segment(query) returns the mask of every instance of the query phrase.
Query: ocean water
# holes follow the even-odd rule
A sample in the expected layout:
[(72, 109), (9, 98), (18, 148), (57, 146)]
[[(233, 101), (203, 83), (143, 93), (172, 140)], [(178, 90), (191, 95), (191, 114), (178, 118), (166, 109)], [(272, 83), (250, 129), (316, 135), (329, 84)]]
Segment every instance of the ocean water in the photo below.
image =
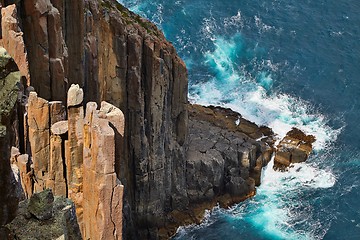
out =
[(175, 46), (179, 54), (186, 62), (189, 72), (189, 99), (193, 102), (207, 105), (211, 104), (229, 107), (256, 123), (271, 126), (280, 137), (294, 126), (316, 136), (315, 151), (307, 162), (295, 165), (288, 173), (273, 172), (271, 164), (264, 170), (262, 184), (257, 190), (256, 196), (229, 209), (216, 208), (208, 212), (202, 224), (180, 227), (175, 239), (360, 239), (360, 42), (360, 0), (302, 0), (237, 0), (180, 0), (176, 1), (154, 0), (120, 0), (125, 6), (156, 23)]

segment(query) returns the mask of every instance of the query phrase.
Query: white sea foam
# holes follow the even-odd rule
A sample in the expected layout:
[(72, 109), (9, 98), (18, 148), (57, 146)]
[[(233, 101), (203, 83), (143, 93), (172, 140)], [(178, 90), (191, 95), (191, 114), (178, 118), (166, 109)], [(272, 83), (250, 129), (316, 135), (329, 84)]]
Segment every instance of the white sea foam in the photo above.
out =
[[(263, 71), (259, 72), (255, 75), (245, 71), (246, 67), (240, 66), (234, 60), (241, 52), (243, 42), (236, 42), (237, 37), (226, 39), (216, 36), (212, 36), (214, 44), (214, 51), (204, 52), (205, 62), (213, 71), (215, 77), (206, 82), (192, 87), (196, 89), (191, 97), (195, 102), (206, 105), (219, 105), (228, 107), (240, 113), (246, 118), (259, 124), (269, 126), (278, 134), (280, 139), (293, 127), (297, 127), (307, 133), (316, 136), (314, 147), (316, 151), (323, 150), (335, 140), (341, 129), (335, 130), (328, 126), (326, 117), (312, 108), (311, 104), (299, 98), (283, 93), (276, 93), (272, 91), (273, 80), (272, 73), (276, 73), (282, 66), (267, 60), (254, 60), (251, 64), (258, 64)], [(229, 214), (236, 218), (242, 218), (247, 217), (249, 222), (260, 228), (269, 236), (280, 239), (318, 239), (326, 233), (326, 229), (317, 230), (325, 226), (320, 226), (316, 219), (312, 219), (312, 209), (298, 211), (294, 210), (300, 206), (304, 207), (301, 199), (296, 196), (307, 189), (322, 189), (331, 188), (336, 182), (336, 176), (329, 170), (320, 169), (313, 163), (304, 163), (296, 164), (286, 172), (273, 171), (273, 163), (272, 161), (264, 171), (261, 185), (258, 189), (257, 194), (251, 203), (254, 207), (251, 213), (241, 210), (230, 210)], [(307, 232), (293, 227), (294, 222), (308, 221), (312, 224)], [(291, 194), (292, 200), (288, 199)]]
[(229, 17), (224, 19), (223, 22), (225, 27), (229, 27), (234, 26), (242, 28), (244, 27), (244, 21), (241, 14), (241, 11), (239, 10), (236, 15)]
[(328, 143), (335, 140), (341, 129), (337, 130), (331, 129), (327, 124), (326, 118), (311, 107), (311, 105), (303, 100), (284, 93), (271, 93), (273, 81), (271, 71), (275, 71), (280, 68), (279, 64), (272, 63), (270, 60), (263, 60), (256, 63), (262, 66), (261, 68), (268, 69), (268, 72), (265, 71), (259, 72), (255, 76), (239, 67), (234, 60), (241, 49), (243, 43), (238, 41), (239, 37), (227, 40), (220, 37), (213, 37), (214, 46), (215, 48), (213, 52), (208, 51), (204, 53), (205, 59), (205, 64), (209, 66), (214, 71), (215, 77), (206, 82), (200, 83), (192, 87), (197, 90), (190, 96), (195, 102), (206, 105), (223, 105), (241, 113), (244, 117), (261, 125), (266, 125), (272, 128), (281, 138), (293, 127), (299, 128), (308, 134), (314, 135), (317, 140), (314, 146), (316, 150), (324, 149)]

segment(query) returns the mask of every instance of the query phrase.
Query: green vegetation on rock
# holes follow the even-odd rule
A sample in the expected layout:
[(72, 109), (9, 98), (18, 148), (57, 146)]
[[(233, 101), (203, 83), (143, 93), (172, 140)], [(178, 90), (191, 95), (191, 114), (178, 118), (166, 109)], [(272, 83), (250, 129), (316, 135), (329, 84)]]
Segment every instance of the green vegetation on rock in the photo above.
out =
[(6, 126), (2, 125), (3, 119), (9, 115), (13, 109), (16, 103), (18, 95), (20, 79), (21, 77), (20, 73), (17, 69), (16, 65), (11, 57), (9, 56), (4, 48), (0, 48), (0, 137), (5, 136), (6, 132)]

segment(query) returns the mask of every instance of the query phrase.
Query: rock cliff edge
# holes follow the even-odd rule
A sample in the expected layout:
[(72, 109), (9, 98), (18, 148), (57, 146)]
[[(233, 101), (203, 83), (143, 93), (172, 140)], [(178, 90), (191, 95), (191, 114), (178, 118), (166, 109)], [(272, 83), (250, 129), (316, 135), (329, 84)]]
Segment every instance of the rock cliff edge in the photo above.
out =
[[(155, 25), (131, 12), (114, 0), (23, 0), (19, 1), (2, 1), (2, 34), (0, 42), (14, 59), (1, 65), (0, 77), (5, 84), (1, 89), (0, 104), (7, 98), (10, 103), (1, 114), (0, 137), (1, 145), (1, 164), (0, 188), (8, 194), (0, 196), (0, 203), (5, 204), (0, 213), (1, 224), (9, 223), (15, 216), (17, 204), (10, 204), (17, 195), (9, 184), (13, 175), (10, 169), (11, 162), (18, 170), (18, 181), (22, 188), (22, 198), (28, 198), (50, 187), (55, 196), (69, 197), (74, 203), (81, 233), (84, 239), (166, 239), (174, 234), (178, 226), (200, 221), (205, 209), (211, 208), (218, 202), (225, 207), (255, 194), (255, 186), (260, 184), (261, 169), (270, 161), (273, 151), (274, 135), (270, 128), (257, 126), (231, 110), (212, 106), (206, 107), (189, 104), (187, 99), (188, 87), (186, 66), (173, 47)], [(10, 147), (18, 149), (15, 155), (10, 157)], [(7, 78), (12, 74), (19, 75), (15, 80)], [(311, 153), (306, 149), (306, 157)]]

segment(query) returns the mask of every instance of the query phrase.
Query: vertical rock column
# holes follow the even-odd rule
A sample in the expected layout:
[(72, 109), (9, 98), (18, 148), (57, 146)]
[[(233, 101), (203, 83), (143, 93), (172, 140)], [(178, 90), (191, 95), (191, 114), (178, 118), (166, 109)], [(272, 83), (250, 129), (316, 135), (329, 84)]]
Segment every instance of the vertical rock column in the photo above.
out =
[(51, 126), (51, 132), (52, 134), (50, 138), (50, 152), (49, 175), (49, 179), (47, 183), (47, 188), (52, 188), (54, 195), (59, 196), (67, 196), (67, 187), (65, 175), (66, 175), (65, 170), (65, 159), (63, 145), (63, 140), (64, 136), (68, 131), (68, 121), (60, 121)]
[(63, 105), (61, 101), (53, 101), (49, 103), (50, 107), (50, 112), (51, 134), (50, 140), (49, 173), (49, 178), (46, 187), (53, 190), (54, 195), (59, 196), (67, 196), (66, 172), (65, 167), (65, 156), (64, 141), (67, 137), (68, 129), (68, 121), (65, 121), (66, 117), (66, 109)]
[(68, 140), (65, 147), (66, 149), (66, 164), (68, 187), (68, 197), (74, 201), (76, 207), (76, 211), (80, 228), (82, 228), (82, 216), (83, 210), (82, 206), (83, 196), (83, 131), (83, 124), (84, 112), (82, 104), (83, 102), (83, 90), (77, 85), (72, 85), (68, 92), (67, 104), (68, 110)]
[[(121, 111), (117, 108), (107, 103), (102, 103), (102, 109), (97, 112), (95, 103), (88, 103), (86, 113), (84, 128), (84, 210), (85, 209), (83, 221), (84, 221), (83, 235), (85, 239), (122, 239), (122, 218), (123, 196), (123, 187), (116, 175), (115, 170), (115, 132), (123, 134), (124, 128), (124, 118)], [(107, 119), (99, 118), (100, 116)]]
[(9, 55), (6, 54), (5, 50), (1, 48), (0, 51), (0, 225), (7, 223), (15, 217), (19, 198), (16, 194), (15, 188), (13, 184), (15, 181), (13, 173), (10, 166), (10, 155), (11, 147), (15, 141), (16, 135), (12, 124), (16, 118), (16, 105), (19, 88), (17, 87), (20, 80), (20, 74), (17, 70), (16, 65)]
[(19, 26), (19, 21), (17, 17), (17, 9), (15, 4), (13, 4), (1, 9), (2, 21), (1, 20), (2, 35), (2, 39), (1, 44), (6, 48), (9, 53), (14, 59), (19, 69), (22, 76), (25, 76), (29, 83), (30, 79), (29, 68), (27, 58), (27, 53), (26, 48), (24, 43), (23, 34)]
[(50, 148), (50, 125), (49, 102), (37, 96), (37, 92), (30, 92), (28, 102), (28, 114), (29, 138), (30, 142), (32, 159), (35, 178), (34, 189), (34, 193), (44, 191), (46, 187), (46, 180), (47, 178)]
[(24, 154), (17, 157), (17, 167), (19, 168), (21, 183), (25, 196), (27, 199), (31, 197), (33, 192), (33, 186), (32, 173), (30, 169), (29, 162), (29, 156), (28, 154)]

